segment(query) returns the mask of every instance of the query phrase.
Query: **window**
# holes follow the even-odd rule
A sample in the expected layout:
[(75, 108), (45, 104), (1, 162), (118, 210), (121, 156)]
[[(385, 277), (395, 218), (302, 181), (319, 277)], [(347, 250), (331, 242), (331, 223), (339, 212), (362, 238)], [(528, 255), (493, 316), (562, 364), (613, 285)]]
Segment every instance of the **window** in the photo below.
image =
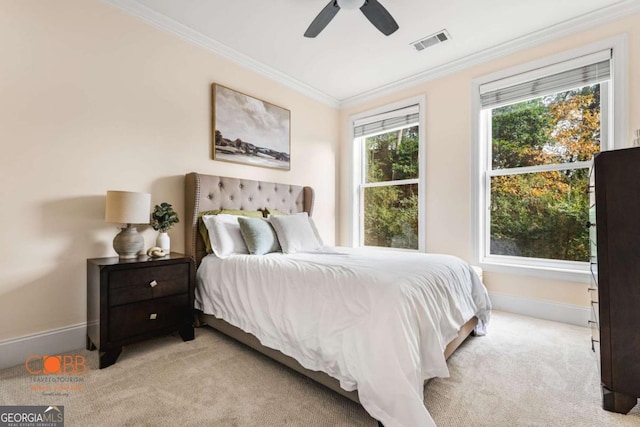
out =
[(424, 158), (422, 152), (421, 101), (417, 99), (417, 103), (391, 106), (382, 111), (368, 112), (351, 119), (354, 141), (354, 155), (353, 242), (355, 246), (367, 246), (418, 250), (424, 248), (424, 239), (422, 231), (422, 195), (423, 187), (421, 181)]
[(592, 157), (599, 151), (612, 148), (614, 121), (612, 48), (608, 48), (541, 65), (539, 62), (511, 74), (504, 73), (498, 78), (490, 76), (474, 83), (477, 118), (476, 135), (478, 143), (476, 184), (477, 192), (476, 250), (478, 261), (485, 266), (495, 265), (566, 271), (587, 271), (589, 255), (589, 235), (586, 225), (589, 213), (587, 186)]

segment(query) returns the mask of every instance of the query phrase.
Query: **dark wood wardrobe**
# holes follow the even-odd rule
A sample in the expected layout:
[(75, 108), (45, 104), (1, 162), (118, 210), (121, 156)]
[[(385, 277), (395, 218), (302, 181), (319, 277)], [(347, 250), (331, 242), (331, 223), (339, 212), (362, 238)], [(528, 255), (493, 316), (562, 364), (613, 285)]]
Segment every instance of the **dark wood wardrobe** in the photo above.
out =
[[(595, 225), (591, 214), (590, 222), (592, 243), (592, 268), (594, 283), (592, 295), (596, 326), (599, 330), (599, 343), (603, 406), (606, 410), (625, 414), (635, 406), (640, 395), (640, 147), (602, 152), (595, 156), (592, 177), (595, 187)], [(598, 350), (596, 337), (593, 349)]]

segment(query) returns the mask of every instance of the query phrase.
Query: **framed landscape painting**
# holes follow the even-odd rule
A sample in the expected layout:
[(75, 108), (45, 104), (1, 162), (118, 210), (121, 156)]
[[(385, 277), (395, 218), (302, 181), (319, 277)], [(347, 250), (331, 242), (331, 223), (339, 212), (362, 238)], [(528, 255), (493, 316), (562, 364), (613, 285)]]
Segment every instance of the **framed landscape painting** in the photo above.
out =
[(233, 90), (218, 84), (212, 84), (212, 129), (213, 159), (256, 166), (290, 170), (290, 111), (283, 108)]

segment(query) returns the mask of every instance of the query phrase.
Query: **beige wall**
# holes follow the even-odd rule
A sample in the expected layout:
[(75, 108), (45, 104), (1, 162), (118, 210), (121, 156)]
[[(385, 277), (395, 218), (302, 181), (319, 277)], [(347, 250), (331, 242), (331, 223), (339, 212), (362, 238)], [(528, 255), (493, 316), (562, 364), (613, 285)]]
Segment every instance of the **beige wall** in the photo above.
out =
[[(606, 26), (501, 59), (340, 112), (145, 23), (96, 0), (4, 1), (0, 18), (0, 143), (3, 149), (0, 158), (0, 222), (3, 226), (0, 250), (0, 341), (85, 322), (85, 258), (114, 255), (110, 242), (118, 229), (103, 222), (104, 194), (109, 189), (152, 192), (152, 202), (169, 201), (183, 214), (183, 175), (191, 171), (315, 186), (317, 197), (315, 219), (326, 242), (348, 243), (348, 211), (349, 143), (344, 136), (348, 115), (424, 93), (427, 104), (427, 250), (455, 254), (471, 260), (471, 136), (470, 83), (475, 77), (618, 34), (629, 35), (630, 70), (640, 69), (640, 34), (637, 15)], [(289, 172), (211, 161), (209, 84), (217, 82), (292, 110), (292, 168)], [(486, 281), (491, 291), (570, 304), (587, 305), (583, 285), (487, 272)], [(629, 130), (640, 127), (640, 80), (630, 71), (629, 100)], [(184, 250), (183, 223), (170, 231), (173, 251)], [(145, 229), (146, 246), (154, 245), (155, 231)]]
[[(629, 85), (628, 89), (629, 109), (629, 136), (632, 129), (640, 128), (640, 45), (640, 15), (635, 15), (607, 25), (477, 66), (359, 106), (341, 111), (341, 142), (339, 172), (340, 195), (339, 204), (340, 218), (349, 218), (349, 158), (350, 142), (347, 137), (348, 116), (354, 114), (418, 95), (426, 96), (426, 142), (427, 200), (426, 227), (428, 251), (450, 253), (471, 261), (472, 253), (472, 191), (471, 160), (473, 149), (471, 131), (471, 80), (487, 74), (622, 34), (628, 35), (629, 65)], [(575, 283), (490, 272), (485, 274), (485, 282), (490, 291), (528, 298), (546, 300), (560, 303), (587, 306), (589, 302), (585, 284)], [(339, 242), (345, 244), (349, 238), (348, 221), (340, 221)]]
[[(334, 243), (336, 199), (335, 164), (338, 136), (338, 111), (190, 44), (96, 0), (3, 1), (0, 16), (0, 145), (0, 187), (2, 238), (0, 249), (0, 340), (85, 323), (85, 258), (115, 255), (110, 243), (117, 231), (115, 224), (104, 223), (104, 196), (107, 189), (152, 192), (152, 203), (172, 202), (180, 214), (184, 212), (183, 176), (190, 171), (314, 186), (317, 192), (315, 219), (326, 242)], [(210, 85), (213, 81), (290, 109), (292, 118), (291, 146), (292, 164), (290, 172), (212, 161), (210, 154)], [(182, 223), (170, 231), (173, 251), (184, 250)], [(148, 228), (144, 233), (147, 247), (154, 245), (156, 232)]]

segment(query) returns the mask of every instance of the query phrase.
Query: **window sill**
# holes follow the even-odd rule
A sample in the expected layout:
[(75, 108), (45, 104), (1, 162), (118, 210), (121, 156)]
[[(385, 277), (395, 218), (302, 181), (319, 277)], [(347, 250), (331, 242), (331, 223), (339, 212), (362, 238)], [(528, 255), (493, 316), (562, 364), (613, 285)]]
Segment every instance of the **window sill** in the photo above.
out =
[(546, 279), (568, 281), (588, 284), (590, 282), (591, 274), (587, 263), (583, 269), (577, 268), (566, 268), (546, 266), (537, 266), (524, 264), (510, 263), (506, 263), (490, 260), (480, 261), (479, 265), (484, 271), (517, 275)]
[(418, 249), (401, 248), (391, 247), (371, 246), (367, 246), (364, 245), (360, 246), (353, 246), (353, 247), (370, 251), (384, 251), (405, 252), (411, 252), (416, 253), (421, 252), (423, 252)]

